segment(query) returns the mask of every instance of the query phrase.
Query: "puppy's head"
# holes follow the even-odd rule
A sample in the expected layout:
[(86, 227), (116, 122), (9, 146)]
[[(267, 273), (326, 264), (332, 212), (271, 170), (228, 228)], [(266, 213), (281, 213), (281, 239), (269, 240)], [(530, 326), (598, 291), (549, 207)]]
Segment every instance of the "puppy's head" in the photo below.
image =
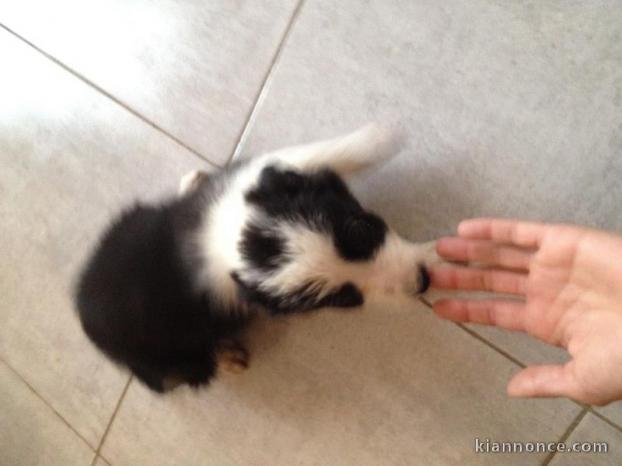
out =
[(325, 306), (348, 307), (361, 305), (368, 294), (404, 292), (413, 296), (425, 290), (429, 283), (425, 268), (419, 264), (417, 246), (398, 237), (379, 216), (364, 209), (354, 197), (340, 177), (331, 170), (302, 173), (273, 165), (263, 169), (256, 185), (244, 194), (251, 213), (244, 229), (239, 247), (245, 266), (231, 274), (240, 288), (243, 299), (260, 304), (276, 312), (311, 309)]

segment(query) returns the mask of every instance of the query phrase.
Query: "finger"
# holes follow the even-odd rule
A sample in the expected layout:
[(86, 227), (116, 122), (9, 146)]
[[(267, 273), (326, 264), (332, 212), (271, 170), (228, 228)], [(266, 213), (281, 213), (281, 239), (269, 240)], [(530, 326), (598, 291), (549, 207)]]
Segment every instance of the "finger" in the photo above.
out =
[(576, 385), (575, 379), (572, 372), (572, 361), (564, 365), (540, 365), (527, 367), (514, 376), (509, 383), (507, 389), (508, 395), (514, 397), (558, 397), (563, 396), (571, 398), (578, 399), (580, 393)]
[(436, 288), (445, 289), (472, 290), (487, 291), (520, 295), (525, 295), (527, 284), (527, 274), (523, 273), (491, 269), (483, 269), (452, 266), (454, 267), (442, 266), (430, 269), (431, 286)]
[(546, 231), (547, 227), (545, 224), (512, 220), (498, 219), (472, 219), (461, 222), (458, 227), (458, 233), (461, 238), (474, 239), (490, 240), (510, 244), (517, 246), (533, 248), (539, 247)]
[(524, 316), (524, 303), (516, 302), (505, 300), (439, 300), (432, 305), (435, 312), (439, 317), (457, 322), (465, 322), (486, 325), (490, 325), (510, 330), (525, 331)]
[(467, 262), (475, 262), (507, 268), (522, 270), (528, 270), (533, 254), (531, 251), (526, 251), (515, 247), (502, 245), (491, 241), (481, 240), (469, 240), (461, 238), (442, 238), (437, 241), (436, 246), (437, 253), (443, 258), (454, 261)]

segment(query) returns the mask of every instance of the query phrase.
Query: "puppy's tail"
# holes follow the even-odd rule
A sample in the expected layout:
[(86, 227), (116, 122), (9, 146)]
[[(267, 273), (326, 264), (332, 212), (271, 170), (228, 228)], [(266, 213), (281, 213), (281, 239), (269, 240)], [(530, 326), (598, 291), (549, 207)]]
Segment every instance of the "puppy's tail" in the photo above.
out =
[(267, 155), (301, 171), (313, 171), (325, 168), (329, 168), (342, 175), (348, 175), (388, 160), (399, 153), (404, 146), (405, 138), (404, 134), (401, 130), (376, 124), (369, 124), (353, 132), (343, 136), (306, 145), (297, 146), (277, 151)]

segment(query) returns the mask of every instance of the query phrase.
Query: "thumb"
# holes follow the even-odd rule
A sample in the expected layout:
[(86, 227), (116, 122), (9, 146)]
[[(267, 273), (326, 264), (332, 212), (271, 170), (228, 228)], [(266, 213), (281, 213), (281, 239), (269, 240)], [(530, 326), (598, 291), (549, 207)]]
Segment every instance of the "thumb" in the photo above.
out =
[(558, 397), (563, 396), (573, 398), (575, 391), (575, 380), (572, 371), (572, 361), (564, 365), (545, 365), (531, 366), (522, 370), (512, 378), (508, 385), (507, 390), (509, 396), (514, 397)]

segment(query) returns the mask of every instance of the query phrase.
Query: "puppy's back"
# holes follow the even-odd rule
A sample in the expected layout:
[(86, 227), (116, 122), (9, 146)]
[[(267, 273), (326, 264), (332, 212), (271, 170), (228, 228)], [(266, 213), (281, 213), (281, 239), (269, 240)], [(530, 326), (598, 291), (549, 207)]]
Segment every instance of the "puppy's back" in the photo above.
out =
[(214, 370), (209, 305), (191, 292), (189, 279), (179, 252), (179, 234), (175, 227), (175, 205), (151, 206), (137, 205), (122, 214), (116, 222), (107, 230), (79, 279), (76, 302), (82, 325), (86, 333), (99, 348), (116, 360), (129, 366), (137, 376), (153, 389), (160, 391), (167, 376), (181, 377), (191, 383), (205, 383)]

